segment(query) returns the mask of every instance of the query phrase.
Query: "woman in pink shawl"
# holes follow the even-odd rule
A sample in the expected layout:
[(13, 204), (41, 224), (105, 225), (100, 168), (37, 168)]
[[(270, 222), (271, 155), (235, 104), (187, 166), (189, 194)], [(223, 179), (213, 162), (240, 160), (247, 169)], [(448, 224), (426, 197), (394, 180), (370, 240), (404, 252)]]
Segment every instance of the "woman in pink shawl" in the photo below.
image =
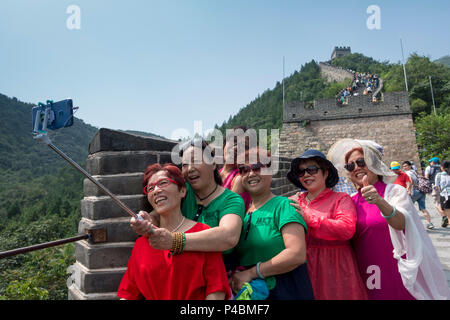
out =
[(357, 222), (355, 235), (352, 240), (355, 250), (361, 275), (367, 287), (369, 299), (381, 300), (442, 299), (450, 299), (450, 290), (447, 284), (447, 280), (432, 243), (421, 222), (418, 213), (404, 187), (393, 184), (397, 176), (382, 162), (382, 153), (379, 145), (371, 141), (364, 140), (342, 139), (335, 143), (329, 150), (328, 157), (342, 174), (346, 174), (359, 189), (357, 193), (352, 198), (357, 210)]

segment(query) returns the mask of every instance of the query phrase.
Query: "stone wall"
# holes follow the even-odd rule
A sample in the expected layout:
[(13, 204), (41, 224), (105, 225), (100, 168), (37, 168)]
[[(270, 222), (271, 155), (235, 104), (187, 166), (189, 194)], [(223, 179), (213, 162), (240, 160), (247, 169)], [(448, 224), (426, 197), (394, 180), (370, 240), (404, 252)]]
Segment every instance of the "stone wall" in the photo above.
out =
[[(72, 266), (74, 282), (69, 288), (69, 299), (116, 299), (117, 288), (124, 273), (137, 235), (133, 232), (129, 225), (130, 216), (90, 181), (85, 178), (84, 183), (84, 197), (81, 201), (81, 214), (82, 218), (79, 224), (79, 233), (84, 233), (84, 228), (105, 228), (107, 233), (107, 243), (90, 244), (86, 241), (79, 241), (75, 243), (75, 249), (76, 263)], [(149, 210), (149, 206), (142, 192), (142, 182), (143, 170), (150, 164), (158, 162), (170, 162), (170, 154), (175, 142), (163, 139), (143, 137), (106, 129), (100, 129), (90, 143), (88, 158), (86, 164), (86, 170), (127, 205), (132, 211)]]
[[(130, 216), (114, 202), (94, 185), (90, 180), (84, 179), (84, 197), (81, 201), (81, 220), (79, 224), (79, 234), (84, 233), (85, 228), (106, 228), (107, 239), (105, 243), (92, 244), (84, 240), (75, 243), (75, 250), (76, 262), (72, 267), (73, 273), (71, 277), (73, 281), (68, 290), (69, 299), (74, 300), (117, 299), (116, 293), (122, 277), (126, 269), (128, 261), (137, 236), (132, 230), (129, 225)], [(88, 158), (86, 164), (86, 170), (127, 205), (132, 210), (137, 213), (141, 210), (150, 210), (149, 205), (142, 192), (142, 181), (144, 169), (150, 164), (171, 162), (171, 151), (177, 142), (156, 138), (151, 138), (139, 136), (102, 128), (97, 133), (90, 144)], [(296, 191), (294, 186), (285, 178), (290, 165), (290, 158), (279, 158), (278, 172), (273, 176), (272, 189), (276, 195), (292, 195)]]
[[(280, 137), (280, 156), (291, 158), (299, 155), (309, 148), (317, 149), (326, 153), (334, 142), (343, 138), (353, 138), (373, 140), (384, 146), (384, 161), (388, 164), (394, 160), (398, 161), (411, 160), (416, 164), (420, 163), (409, 101), (407, 92), (382, 93), (380, 101), (373, 103), (371, 96), (352, 96), (348, 98), (348, 104), (338, 104), (335, 99), (319, 99), (307, 104), (303, 101), (295, 101), (286, 103), (283, 113), (283, 125)], [(341, 81), (346, 78), (353, 77), (352, 73), (340, 68), (336, 68), (326, 63), (320, 63), (322, 75), (330, 81)]]
[[(308, 149), (316, 149), (320, 150), (326, 154), (333, 143), (343, 138), (347, 138), (366, 139), (375, 141), (384, 147), (384, 155), (383, 160), (388, 166), (391, 161), (400, 161), (411, 160), (416, 164), (420, 164), (417, 145), (415, 139), (415, 131), (410, 113), (409, 114), (382, 115), (371, 117), (353, 117), (337, 119), (312, 121), (308, 124), (304, 124), (296, 122), (284, 122), (280, 139), (280, 155), (290, 158), (294, 158)], [(416, 166), (420, 169), (420, 165)]]
[(323, 120), (340, 119), (377, 117), (387, 115), (392, 115), (411, 114), (407, 92), (390, 92), (382, 95), (382, 100), (378, 102), (374, 103), (369, 96), (353, 96), (348, 98), (348, 104), (338, 105), (335, 99), (318, 99), (313, 101), (312, 104), (307, 104), (303, 101), (295, 101), (287, 103), (283, 112), (283, 122), (301, 122), (307, 120)]
[(321, 71), (322, 76), (326, 78), (328, 82), (332, 82), (334, 81), (341, 82), (345, 80), (346, 79), (348, 79), (352, 80), (354, 76), (353, 73), (341, 68), (334, 67), (328, 64), (321, 62), (319, 64)]

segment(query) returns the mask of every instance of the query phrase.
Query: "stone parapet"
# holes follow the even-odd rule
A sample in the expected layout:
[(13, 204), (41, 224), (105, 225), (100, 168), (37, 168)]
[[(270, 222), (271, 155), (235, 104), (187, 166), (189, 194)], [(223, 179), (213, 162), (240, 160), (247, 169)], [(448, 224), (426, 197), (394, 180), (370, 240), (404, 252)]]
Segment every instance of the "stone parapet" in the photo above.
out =
[(394, 160), (399, 162), (407, 160), (413, 161), (416, 165), (420, 163), (412, 118), (410, 114), (398, 114), (396, 115), (381, 115), (377, 117), (336, 119), (312, 121), (306, 125), (301, 123), (291, 122), (284, 122), (280, 138), (280, 154), (286, 157), (293, 158), (299, 155), (308, 149), (317, 149), (326, 154), (333, 143), (343, 138), (365, 139), (375, 141), (384, 147), (384, 152), (383, 161), (387, 164)]
[(338, 105), (335, 99), (317, 99), (311, 104), (307, 104), (303, 101), (295, 101), (286, 103), (283, 114), (283, 122), (295, 122), (344, 119), (361, 118), (377, 117), (389, 115), (412, 115), (409, 103), (407, 92), (391, 92), (383, 94), (382, 101), (374, 103), (369, 96), (353, 96), (348, 98), (348, 104)]
[[(117, 290), (128, 263), (134, 243), (138, 236), (129, 226), (130, 216), (110, 198), (94, 184), (88, 178), (83, 181), (84, 197), (81, 201), (81, 212), (82, 216), (78, 228), (79, 233), (84, 233), (85, 229), (105, 229), (107, 241), (103, 243), (90, 243), (86, 241), (78, 241), (75, 245), (76, 263), (71, 266), (73, 283), (69, 283), (68, 294), (69, 299), (117, 299)], [(142, 191), (143, 172), (149, 164), (171, 162), (171, 153), (177, 142), (160, 138), (146, 137), (102, 128), (97, 133), (89, 145), (89, 153), (85, 169), (98, 181), (114, 194), (136, 214), (141, 210), (149, 211), (151, 208)]]
[(99, 244), (93, 245), (86, 241), (80, 241), (75, 244), (75, 256), (77, 261), (88, 269), (93, 270), (93, 269), (116, 268), (126, 268), (127, 266), (130, 255), (135, 242), (133, 241), (129, 242), (111, 243)]
[(341, 68), (335, 67), (325, 63), (321, 62), (320, 64), (319, 62), (319, 68), (320, 66), (322, 76), (327, 79), (328, 82), (341, 82), (347, 79), (348, 79), (352, 80), (354, 75), (353, 74), (353, 73)]
[[(91, 220), (101, 220), (109, 218), (113, 218), (128, 217), (127, 213), (120, 207), (108, 196), (86, 196), (81, 202), (81, 216)], [(135, 195), (130, 195), (116, 196), (135, 213), (141, 210), (149, 211), (151, 207), (143, 194), (139, 194)]]

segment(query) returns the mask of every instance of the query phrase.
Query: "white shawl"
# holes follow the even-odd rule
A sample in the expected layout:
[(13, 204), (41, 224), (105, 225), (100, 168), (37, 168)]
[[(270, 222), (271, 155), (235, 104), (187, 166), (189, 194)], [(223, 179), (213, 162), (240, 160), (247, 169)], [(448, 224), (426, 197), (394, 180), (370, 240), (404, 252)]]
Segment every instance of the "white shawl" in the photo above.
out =
[[(384, 199), (405, 215), (405, 228), (404, 232), (395, 229), (389, 226), (390, 235), (394, 250), (393, 249), (394, 256), (398, 261), (398, 267), (405, 288), (418, 300), (443, 300), (450, 299), (450, 289), (448, 286), (446, 277), (434, 247), (419, 217), (418, 213), (405, 188), (394, 184), (387, 184), (385, 192)], [(406, 254), (406, 259), (401, 258)]]

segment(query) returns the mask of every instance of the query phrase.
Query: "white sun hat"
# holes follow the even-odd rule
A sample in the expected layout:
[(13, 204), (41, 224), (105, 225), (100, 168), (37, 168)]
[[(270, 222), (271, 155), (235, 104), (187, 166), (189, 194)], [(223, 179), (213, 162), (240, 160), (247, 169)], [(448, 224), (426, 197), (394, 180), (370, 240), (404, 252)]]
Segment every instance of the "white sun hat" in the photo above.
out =
[(335, 166), (341, 176), (349, 177), (348, 172), (344, 167), (345, 165), (345, 155), (351, 150), (355, 148), (362, 148), (364, 156), (364, 159), (369, 170), (379, 176), (381, 176), (384, 183), (392, 183), (396, 180), (397, 176), (382, 160), (383, 151), (383, 147), (374, 141), (368, 140), (362, 140), (345, 138), (340, 140), (333, 144), (328, 152), (327, 157)]

